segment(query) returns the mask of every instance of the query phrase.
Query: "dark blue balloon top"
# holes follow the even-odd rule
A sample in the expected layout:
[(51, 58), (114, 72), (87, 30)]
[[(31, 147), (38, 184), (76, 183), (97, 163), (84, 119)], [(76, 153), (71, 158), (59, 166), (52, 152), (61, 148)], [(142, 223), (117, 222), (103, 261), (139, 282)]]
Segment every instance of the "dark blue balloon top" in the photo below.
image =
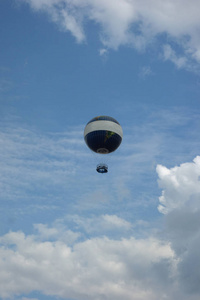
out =
[(98, 116), (90, 120), (87, 124), (91, 123), (92, 122), (102, 120), (111, 121), (116, 123), (120, 125), (118, 122), (118, 121), (111, 117), (107, 116)]

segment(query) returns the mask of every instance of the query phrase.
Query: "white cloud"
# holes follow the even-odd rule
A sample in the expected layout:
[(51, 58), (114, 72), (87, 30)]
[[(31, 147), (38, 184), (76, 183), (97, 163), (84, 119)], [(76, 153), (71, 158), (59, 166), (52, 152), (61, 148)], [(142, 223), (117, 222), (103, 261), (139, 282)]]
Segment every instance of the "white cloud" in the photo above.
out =
[(140, 78), (143, 78), (144, 79), (149, 76), (153, 75), (153, 73), (150, 67), (149, 66), (145, 66), (143, 67), (142, 67), (139, 74)]
[(65, 10), (63, 8), (62, 10), (58, 12), (59, 11), (52, 10), (51, 14), (53, 19), (56, 23), (61, 23), (62, 29), (70, 31), (76, 38), (76, 39), (78, 42), (82, 42), (85, 40), (85, 36), (83, 32), (81, 24), (79, 24), (80, 22), (81, 21), (77, 19), (77, 17), (70, 14)]
[[(1, 237), (0, 260), (0, 297), (11, 297), (17, 294), (27, 293), (38, 290), (47, 295), (53, 295), (64, 298), (85, 299), (121, 299), (121, 298), (129, 300), (136, 299), (153, 299), (157, 298), (161, 299), (169, 286), (169, 282), (165, 282), (165, 274), (161, 279), (162, 267), (166, 268), (167, 275), (174, 277), (174, 267), (176, 264), (173, 253), (168, 244), (162, 243), (155, 239), (139, 240), (134, 239), (112, 240), (105, 237), (99, 238), (89, 239), (76, 244), (72, 248), (58, 240), (54, 242), (38, 242), (36, 236), (26, 236), (21, 232), (11, 232)], [(166, 284), (166, 289), (164, 293), (158, 285)]]
[(59, 227), (57, 223), (56, 225), (58, 226), (50, 227), (45, 224), (35, 224), (34, 227), (38, 232), (38, 237), (42, 240), (55, 240), (59, 239), (60, 241), (65, 242), (70, 245), (74, 243), (80, 236), (80, 233), (78, 232), (73, 232), (73, 231), (66, 228), (66, 226), (59, 224), (60, 225)]
[(131, 228), (131, 224), (128, 222), (122, 219), (115, 215), (107, 215), (107, 214), (103, 216), (103, 220), (111, 226), (114, 226), (116, 228), (121, 228), (126, 229), (126, 230)]
[(73, 5), (70, 5), (70, 1), (52, 0), (19, 0), (19, 2), (25, 2), (30, 5), (33, 10), (36, 11), (46, 12), (51, 18), (52, 21), (58, 24), (61, 30), (67, 31), (71, 32), (78, 42), (82, 42), (85, 40), (85, 36), (83, 32), (82, 25), (82, 18), (81, 14), (75, 12), (74, 8), (73, 10)]
[(88, 235), (93, 236), (101, 236), (103, 235), (115, 237), (119, 237), (127, 235), (130, 236), (131, 231), (132, 227), (132, 224), (124, 219), (123, 219), (116, 215), (102, 214), (104, 215), (96, 215), (88, 217), (84, 217), (79, 215), (68, 215), (63, 219), (58, 220), (57, 219), (56, 224), (61, 224), (62, 227), (65, 222), (71, 226), (74, 224), (74, 229), (75, 227), (77, 231), (78, 230), (82, 231)]
[(170, 241), (172, 249), (174, 250), (179, 261), (178, 262), (177, 266), (179, 286), (185, 293), (191, 293), (191, 297), (200, 294), (200, 289), (199, 285), (200, 277), (200, 254), (199, 250), (200, 244), (200, 169), (200, 157), (198, 156), (191, 162), (185, 163), (170, 169), (160, 165), (157, 168), (159, 179), (159, 186), (163, 189), (161, 198), (159, 198), (160, 204), (158, 208), (160, 212), (166, 214), (165, 219), (165, 231), (164, 233), (166, 237)]
[[(76, 0), (72, 1), (68, 0), (19, 0), (17, 1), (29, 3), (32, 8), (37, 11), (43, 11), (49, 14), (54, 22), (60, 25), (63, 30), (70, 31), (78, 42), (83, 42), (87, 36), (84, 30), (84, 24), (91, 21), (99, 26), (100, 30), (100, 37), (104, 47), (116, 49), (122, 45), (129, 45), (141, 51), (153, 42), (159, 40), (159, 36), (163, 35), (163, 40), (165, 45), (168, 39), (168, 45), (164, 47), (164, 55), (165, 59), (170, 59), (178, 68), (187, 66), (188, 63), (191, 67), (191, 59), (199, 63), (200, 61), (200, 41), (199, 32), (200, 26), (199, 22), (200, 14), (200, 2), (197, 0), (192, 0), (189, 2), (185, 0), (169, 0), (165, 1), (157, 0), (112, 0), (108, 1), (104, 0)], [(170, 42), (173, 42), (181, 48), (182, 54), (176, 53), (177, 52)], [(166, 34), (167, 39), (164, 38)]]
[(188, 63), (187, 58), (184, 56), (180, 56), (178, 57), (176, 53), (169, 44), (168, 45), (164, 45), (163, 50), (164, 48), (164, 60), (169, 60), (173, 62), (177, 67), (178, 69), (186, 67)]
[(105, 48), (101, 48), (99, 51), (100, 56), (104, 56), (103, 57), (107, 56), (108, 52), (109, 51)]
[(200, 180), (199, 182), (200, 174), (200, 158), (198, 155), (192, 163), (186, 163), (182, 164), (178, 167), (176, 167), (169, 169), (161, 165), (157, 165), (157, 171), (159, 178), (159, 186), (163, 189), (162, 194), (159, 199), (160, 203), (159, 208), (158, 206), (159, 211), (163, 213), (167, 213), (174, 209), (179, 208), (191, 206), (195, 209), (200, 209)]
[[(71, 231), (71, 236), (67, 232), (64, 240), (64, 220), (56, 220), (51, 228), (44, 224), (36, 224), (35, 228), (39, 231), (34, 235), (26, 235), (22, 232), (10, 232), (0, 237), (0, 298), (10, 298), (37, 291), (48, 296), (60, 297), (65, 299), (72, 298), (78, 300), (91, 299), (95, 300), (104, 299), (110, 299), (141, 300), (170, 299), (168, 300), (183, 299), (198, 300), (200, 292), (199, 285), (200, 276), (199, 269), (200, 254), (198, 250), (200, 245), (200, 235), (199, 231), (200, 219), (199, 211), (192, 212), (187, 209), (183, 210), (179, 209), (169, 213), (166, 217), (166, 228), (161, 240), (150, 235), (146, 239), (132, 237), (128, 238), (113, 239), (106, 236), (96, 237), (87, 237), (78, 241), (76, 237), (72, 242), (72, 235), (78, 237), (77, 232)], [(131, 224), (114, 215), (103, 215), (96, 224), (89, 224), (97, 227), (107, 223), (114, 224), (116, 230), (123, 227), (127, 230)], [(80, 227), (85, 226), (84, 219), (77, 216), (74, 220)], [(89, 222), (86, 217), (85, 222)]]

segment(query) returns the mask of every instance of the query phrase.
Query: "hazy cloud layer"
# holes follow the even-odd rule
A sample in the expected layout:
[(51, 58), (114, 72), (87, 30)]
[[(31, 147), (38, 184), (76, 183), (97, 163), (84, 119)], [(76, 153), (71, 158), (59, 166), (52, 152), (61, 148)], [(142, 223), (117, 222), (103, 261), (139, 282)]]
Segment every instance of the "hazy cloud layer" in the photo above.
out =
[(127, 45), (135, 48), (140, 51), (144, 51), (146, 47), (159, 40), (159, 49), (165, 60), (171, 60), (179, 68), (192, 68), (192, 61), (200, 62), (200, 39), (199, 35), (200, 25), (200, 2), (197, 0), (192, 0), (189, 2), (185, 0), (169, 0), (165, 1), (159, 0), (109, 0), (111, 1), (102, 0), (16, 0), (19, 2), (27, 2), (36, 11), (42, 11), (49, 14), (53, 22), (56, 22), (62, 30), (71, 32), (78, 42), (82, 42), (86, 40), (87, 33), (84, 28), (85, 22), (92, 22), (99, 27), (99, 34), (101, 41), (105, 47), (116, 49), (122, 45)]
[(9, 199), (14, 200), (18, 198), (23, 198), (31, 194), (32, 190), (41, 189), (56, 189), (66, 185), (67, 179), (69, 183), (69, 177), (75, 174), (76, 172), (78, 158), (82, 155), (84, 158), (84, 154), (81, 148), (84, 144), (81, 131), (75, 129), (65, 133), (59, 134), (42, 134), (29, 128), (25, 128), (12, 126), (7, 127), (4, 122), (0, 135), (1, 148), (0, 152), (1, 164), (0, 178), (1, 180), (1, 197), (4, 199)]

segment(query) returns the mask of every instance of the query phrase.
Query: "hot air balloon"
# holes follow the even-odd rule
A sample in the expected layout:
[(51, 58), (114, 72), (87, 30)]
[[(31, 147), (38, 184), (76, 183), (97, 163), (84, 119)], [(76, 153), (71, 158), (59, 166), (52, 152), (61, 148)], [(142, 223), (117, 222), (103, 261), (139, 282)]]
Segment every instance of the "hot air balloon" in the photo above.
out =
[[(102, 154), (108, 154), (114, 151), (118, 148), (121, 143), (123, 135), (122, 127), (120, 125), (114, 118), (107, 116), (99, 116), (90, 120), (87, 124), (84, 131), (84, 138), (87, 145), (91, 150), (97, 153)], [(96, 170), (100, 173), (107, 173), (108, 169), (107, 165), (103, 164), (98, 164)]]

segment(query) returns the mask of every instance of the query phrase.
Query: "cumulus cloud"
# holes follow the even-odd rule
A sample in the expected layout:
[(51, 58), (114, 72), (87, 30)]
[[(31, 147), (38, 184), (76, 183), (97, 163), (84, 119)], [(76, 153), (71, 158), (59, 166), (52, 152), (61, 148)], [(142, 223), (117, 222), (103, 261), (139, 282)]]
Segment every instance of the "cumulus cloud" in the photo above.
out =
[(175, 272), (174, 267), (176, 263), (173, 252), (168, 244), (162, 243), (155, 239), (139, 240), (134, 239), (112, 240), (105, 237), (90, 239), (77, 243), (70, 247), (65, 243), (58, 240), (51, 242), (38, 241), (36, 236), (26, 236), (21, 232), (11, 232), (1, 237), (0, 273), (0, 296), (4, 298), (23, 293), (28, 293), (32, 291), (37, 290), (47, 295), (55, 295), (66, 299), (70, 298), (77, 299), (122, 299), (155, 299), (157, 298), (162, 299), (163, 295), (162, 289), (157, 288), (158, 280), (160, 285), (166, 285), (173, 284), (172, 280), (166, 280), (166, 274), (163, 274), (162, 268), (166, 268), (167, 276), (173, 278)]
[[(162, 44), (164, 40), (163, 53), (164, 59), (171, 60), (178, 68), (185, 67), (189, 64), (191, 67), (191, 61), (200, 62), (200, 41), (199, 32), (200, 26), (199, 22), (200, 14), (200, 4), (198, 0), (192, 0), (189, 2), (185, 0), (169, 0), (165, 1), (157, 0), (113, 0), (107, 1), (103, 0), (77, 0), (73, 1), (69, 0), (17, 0), (28, 3), (35, 11), (42, 11), (48, 13), (51, 17), (52, 21), (56, 22), (63, 30), (71, 32), (78, 42), (84, 42), (87, 34), (83, 25), (87, 22), (97, 25), (100, 31), (100, 37), (103, 47), (116, 49), (122, 45), (126, 45), (131, 46), (140, 51), (144, 51), (146, 47), (157, 41)], [(181, 50), (181, 55), (180, 53), (174, 45), (178, 46)], [(158, 38), (162, 35), (162, 39)]]
[[(199, 211), (190, 216), (187, 210), (174, 211), (166, 215), (166, 233), (160, 238), (151, 236), (136, 239), (133, 235), (128, 238), (115, 239), (104, 236), (79, 238), (78, 234), (82, 233), (71, 230), (71, 234), (66, 230), (65, 240), (63, 236), (64, 230), (58, 230), (64, 222), (58, 219), (51, 228), (44, 224), (35, 224), (38, 233), (26, 235), (22, 231), (8, 233), (0, 237), (0, 298), (5, 299), (37, 291), (48, 296), (53, 296), (65, 299), (92, 299), (96, 300), (103, 299), (121, 299), (130, 300), (185, 299), (198, 300), (200, 292), (199, 287), (199, 255), (200, 235), (199, 231), (200, 219)], [(101, 217), (101, 224), (113, 223), (119, 227), (129, 227), (127, 222), (114, 215), (106, 215)], [(84, 222), (82, 217), (82, 224), (79, 223), (79, 230)], [(72, 241), (72, 235), (77, 236)]]
[(177, 208), (187, 207), (191, 207), (194, 209), (199, 209), (200, 207), (200, 173), (200, 157), (198, 155), (192, 163), (185, 163), (177, 167), (169, 169), (161, 165), (157, 165), (157, 171), (159, 178), (159, 186), (163, 189), (161, 198), (159, 198), (160, 204), (158, 208), (161, 213), (167, 213)]
[(160, 204), (158, 208), (160, 212), (166, 214), (165, 219), (165, 232), (166, 236), (170, 241), (172, 249), (174, 250), (179, 261), (177, 265), (178, 277), (179, 285), (182, 290), (187, 293), (191, 293), (191, 297), (196, 294), (200, 295), (200, 289), (199, 285), (200, 279), (200, 253), (198, 250), (200, 246), (200, 176), (200, 157), (198, 156), (191, 162), (185, 163), (170, 169), (160, 165), (157, 168), (159, 179), (159, 186), (163, 189), (161, 198), (159, 198)]

